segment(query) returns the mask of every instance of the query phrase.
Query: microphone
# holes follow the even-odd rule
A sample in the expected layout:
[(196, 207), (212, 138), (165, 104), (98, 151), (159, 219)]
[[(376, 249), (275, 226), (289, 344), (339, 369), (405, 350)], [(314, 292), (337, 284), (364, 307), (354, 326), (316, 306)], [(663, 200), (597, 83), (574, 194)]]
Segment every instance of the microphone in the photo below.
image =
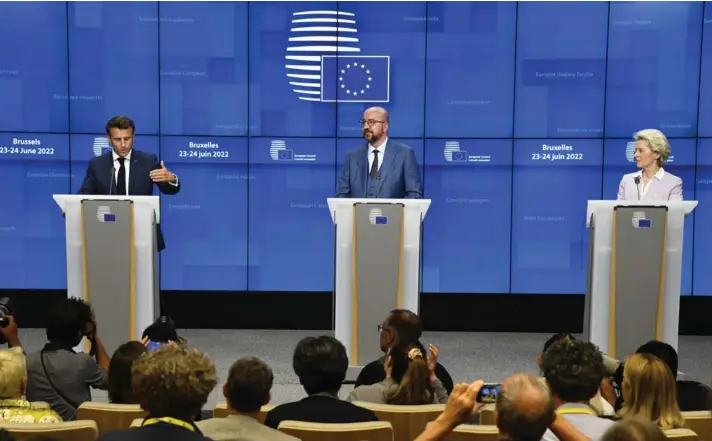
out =
[(636, 176), (634, 179), (635, 184), (636, 182), (636, 187), (638, 195), (638, 200), (640, 200), (640, 186), (639, 188), (640, 182), (641, 180), (639, 176)]
[(114, 175), (116, 170), (115, 166), (112, 166), (110, 177), (110, 184), (109, 191), (109, 195), (112, 195), (112, 190), (114, 178)]

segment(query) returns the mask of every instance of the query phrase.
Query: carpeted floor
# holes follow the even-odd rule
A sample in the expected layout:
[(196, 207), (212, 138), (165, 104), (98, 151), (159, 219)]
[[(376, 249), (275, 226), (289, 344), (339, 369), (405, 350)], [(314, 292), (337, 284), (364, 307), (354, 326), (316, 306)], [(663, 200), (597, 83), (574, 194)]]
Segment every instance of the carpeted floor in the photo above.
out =
[[(486, 381), (497, 382), (513, 373), (521, 371), (537, 372), (535, 359), (549, 335), (541, 334), (497, 333), (460, 333), (426, 332), (423, 338), (424, 344), (432, 343), (440, 349), (440, 361), (450, 373), (455, 382), (472, 381), (481, 378)], [(186, 337), (190, 346), (201, 349), (213, 359), (218, 371), (219, 381), (224, 381), (231, 363), (242, 356), (256, 356), (268, 363), (274, 371), (275, 382), (272, 392), (272, 403), (277, 404), (302, 398), (305, 394), (292, 370), (291, 363), (292, 351), (301, 338), (324, 333), (304, 330), (297, 331), (269, 330), (184, 330), (179, 333)], [(708, 337), (682, 336), (679, 345), (680, 360), (679, 365), (685, 379), (699, 381), (710, 384), (712, 379), (712, 339)], [(44, 342), (44, 329), (22, 329), (20, 337), (28, 353), (40, 349)], [(217, 402), (224, 400), (217, 386), (206, 405), (206, 409), (212, 409)], [(106, 401), (106, 392), (96, 391), (93, 398), (98, 401)], [(347, 395), (352, 386), (345, 386), (341, 391), (342, 396)]]

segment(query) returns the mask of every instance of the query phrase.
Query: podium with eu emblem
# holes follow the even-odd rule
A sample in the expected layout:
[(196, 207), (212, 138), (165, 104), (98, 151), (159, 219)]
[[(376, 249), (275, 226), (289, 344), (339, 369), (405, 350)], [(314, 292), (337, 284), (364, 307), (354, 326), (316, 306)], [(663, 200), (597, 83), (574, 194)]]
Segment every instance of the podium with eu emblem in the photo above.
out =
[(590, 200), (587, 209), (587, 226), (589, 230), (589, 247), (588, 272), (584, 318), (584, 336), (611, 357), (620, 358), (635, 352), (640, 345), (652, 339), (664, 341), (677, 349), (682, 268), (684, 219), (697, 205), (697, 201), (606, 201)]
[(77, 195), (58, 195), (53, 196), (66, 218), (67, 277), (68, 296), (91, 302), (101, 334), (101, 338), (109, 354), (126, 341), (139, 339), (144, 329), (154, 322), (159, 312), (159, 292), (156, 224), (160, 222), (159, 196)]
[(420, 199), (367, 199), (329, 198), (327, 202), (336, 231), (335, 256), (335, 306), (334, 321), (335, 337), (345, 345), (350, 362), (348, 380), (358, 373), (363, 365), (384, 355), (379, 351), (379, 326), (391, 309), (402, 308), (417, 312), (419, 303), (422, 223), (430, 204), (430, 200)]

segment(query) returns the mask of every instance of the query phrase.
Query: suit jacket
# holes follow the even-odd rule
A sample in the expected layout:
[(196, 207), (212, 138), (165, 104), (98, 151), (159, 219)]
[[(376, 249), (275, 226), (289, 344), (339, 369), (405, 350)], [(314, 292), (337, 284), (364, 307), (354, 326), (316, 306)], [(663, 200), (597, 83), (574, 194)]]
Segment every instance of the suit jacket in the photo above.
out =
[[(381, 178), (378, 182), (378, 198), (411, 199), (423, 199), (423, 193), (420, 170), (413, 151), (410, 147), (396, 142), (388, 138), (380, 169)], [(351, 198), (367, 198), (369, 169), (368, 162), (368, 155), (369, 147), (368, 142), (347, 155), (336, 189), (336, 197)]]
[(212, 418), (195, 423), (203, 434), (214, 441), (230, 441), (234, 440), (249, 441), (299, 441), (299, 439), (266, 426), (253, 418), (243, 415), (228, 415), (227, 417), (221, 418)]
[[(620, 183), (618, 193), (617, 199), (631, 201), (639, 200), (650, 201), (683, 201), (682, 179), (661, 169), (660, 176), (654, 177), (650, 183), (645, 195), (643, 195), (641, 171), (624, 175)], [(635, 183), (635, 177), (641, 177), (641, 181), (640, 185)]]
[(295, 421), (323, 423), (350, 423), (379, 421), (374, 412), (370, 410), (337, 398), (329, 396), (314, 394), (299, 401), (282, 404), (274, 408), (267, 413), (264, 424), (269, 427), (277, 429), (282, 421), (290, 420)]
[[(112, 150), (91, 160), (88, 166), (84, 180), (77, 194), (103, 195), (116, 194), (117, 189), (112, 170), (114, 166)], [(154, 183), (150, 177), (150, 171), (161, 168), (161, 164), (156, 155), (143, 152), (133, 149), (131, 153), (131, 161), (129, 169), (129, 186), (127, 190), (129, 195), (142, 196), (152, 196)], [(162, 193), (170, 195), (177, 194), (180, 190), (180, 181), (175, 186), (168, 183), (161, 183), (155, 184)], [(158, 251), (165, 249), (165, 242), (159, 225), (157, 231), (157, 241)]]

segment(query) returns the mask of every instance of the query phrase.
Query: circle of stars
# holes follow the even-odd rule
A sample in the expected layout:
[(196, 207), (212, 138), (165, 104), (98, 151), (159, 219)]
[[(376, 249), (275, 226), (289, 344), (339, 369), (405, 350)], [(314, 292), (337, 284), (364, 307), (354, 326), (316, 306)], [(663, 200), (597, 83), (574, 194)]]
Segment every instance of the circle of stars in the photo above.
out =
[(347, 64), (344, 69), (341, 69), (341, 76), (339, 77), (340, 87), (342, 89), (346, 89), (345, 92), (348, 95), (356, 96), (365, 94), (366, 90), (370, 89), (370, 84), (365, 84), (364, 89), (356, 90), (351, 90), (344, 82), (344, 74), (349, 70), (353, 68), (355, 69), (359, 68), (361, 69), (365, 69), (365, 74), (368, 75), (367, 80), (370, 83), (372, 79), (370, 70), (366, 68), (365, 64), (354, 63), (352, 64)]

